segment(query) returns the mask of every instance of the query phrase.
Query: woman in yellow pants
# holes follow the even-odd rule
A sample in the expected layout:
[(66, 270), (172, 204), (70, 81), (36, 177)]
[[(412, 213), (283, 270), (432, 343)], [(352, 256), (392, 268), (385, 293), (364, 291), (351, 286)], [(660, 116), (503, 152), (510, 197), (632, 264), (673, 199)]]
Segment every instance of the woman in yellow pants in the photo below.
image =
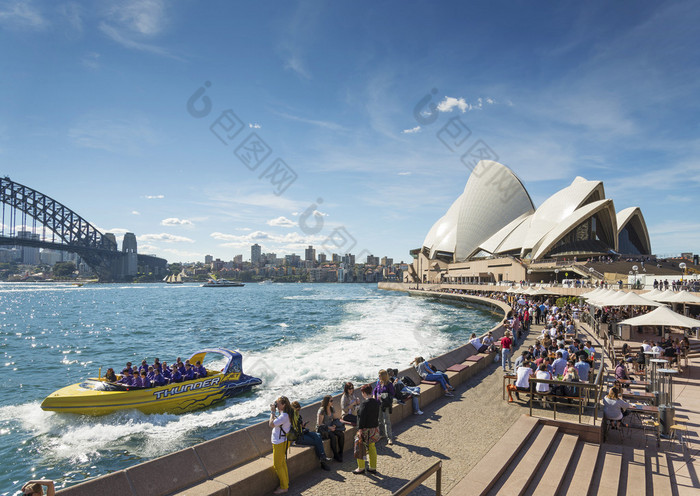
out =
[[(365, 384), (361, 389), (362, 396), (364, 400), (360, 406), (358, 414), (358, 430), (357, 435), (359, 439), (358, 441), (367, 445), (367, 450), (369, 457), (369, 466), (366, 470), (370, 473), (376, 473), (377, 461), (377, 453), (375, 444), (379, 439), (380, 435), (379, 430), (379, 417), (380, 403), (373, 397), (372, 388), (369, 384)], [(357, 459), (358, 468), (352, 472), (355, 474), (361, 474), (365, 472), (365, 461), (361, 458)]]
[[(288, 443), (286, 435), (291, 429), (291, 419), (294, 412), (289, 401), (285, 396), (281, 396), (271, 406), (271, 413), (269, 425), (272, 429), (271, 439), (273, 446), (273, 467), (278, 476), (280, 482), (280, 486), (273, 494), (278, 494), (287, 493), (289, 486), (289, 479), (286, 461), (286, 454)], [(279, 412), (279, 416), (274, 415), (276, 410)]]

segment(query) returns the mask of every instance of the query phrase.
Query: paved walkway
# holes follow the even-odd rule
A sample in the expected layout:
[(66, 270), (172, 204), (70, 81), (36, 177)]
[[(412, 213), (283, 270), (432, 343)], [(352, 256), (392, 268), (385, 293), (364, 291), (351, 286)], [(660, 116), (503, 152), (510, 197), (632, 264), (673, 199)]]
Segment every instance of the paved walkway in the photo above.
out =
[[(331, 473), (319, 469), (298, 480), (291, 473), (290, 494), (317, 495), (387, 495), (395, 491), (424, 471), (437, 460), (443, 460), (442, 479), (443, 494), (447, 494), (491, 448), (521, 415), (528, 412), (525, 407), (502, 401), (502, 377), (500, 365), (492, 364), (478, 375), (457, 387), (454, 399), (440, 398), (425, 408), (424, 416), (412, 416), (394, 427), (395, 441), (393, 446), (388, 446), (384, 440), (378, 442), (378, 474), (373, 476), (352, 474), (357, 465), (350, 452), (346, 451), (344, 464), (333, 463)], [(431, 476), (422, 486), (411, 495), (435, 494), (435, 476)], [(540, 327), (533, 328), (530, 336), (539, 335)], [(529, 345), (534, 339), (530, 337), (524, 341)]]

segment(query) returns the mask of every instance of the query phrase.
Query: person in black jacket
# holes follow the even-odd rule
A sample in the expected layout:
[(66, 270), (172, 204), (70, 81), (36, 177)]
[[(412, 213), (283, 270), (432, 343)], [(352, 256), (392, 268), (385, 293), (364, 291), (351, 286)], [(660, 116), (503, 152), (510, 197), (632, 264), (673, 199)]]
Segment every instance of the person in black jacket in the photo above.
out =
[[(367, 470), (370, 473), (376, 473), (377, 457), (377, 453), (375, 444), (379, 439), (379, 420), (380, 402), (373, 397), (372, 388), (369, 384), (364, 384), (361, 389), (362, 396), (364, 401), (361, 403), (358, 414), (358, 428), (356, 436), (356, 440), (366, 445), (369, 458), (369, 466)], [(363, 458), (357, 459), (358, 468), (352, 472), (357, 475), (365, 472), (365, 462)]]

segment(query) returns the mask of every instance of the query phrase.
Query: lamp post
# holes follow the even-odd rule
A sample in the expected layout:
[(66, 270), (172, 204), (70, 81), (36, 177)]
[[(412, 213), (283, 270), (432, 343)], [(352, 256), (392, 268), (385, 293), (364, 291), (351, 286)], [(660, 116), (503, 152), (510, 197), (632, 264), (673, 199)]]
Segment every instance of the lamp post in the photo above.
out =
[(558, 276), (559, 270), (558, 268), (554, 270), (555, 274), (555, 283), (558, 284)]
[(528, 269), (527, 271), (528, 277), (528, 283), (532, 282), (530, 281), (532, 272), (532, 269)]
[(593, 267), (590, 267), (589, 269), (590, 279), (590, 283), (589, 283), (592, 287), (593, 283), (593, 274), (595, 270)]
[(634, 288), (637, 289), (637, 282), (638, 269), (639, 269), (637, 265), (632, 266), (632, 268), (634, 272)]
[(681, 278), (681, 282), (683, 282), (685, 274), (686, 274), (686, 268), (687, 266), (685, 262), (681, 262), (679, 265), (679, 267), (683, 272), (683, 274)]

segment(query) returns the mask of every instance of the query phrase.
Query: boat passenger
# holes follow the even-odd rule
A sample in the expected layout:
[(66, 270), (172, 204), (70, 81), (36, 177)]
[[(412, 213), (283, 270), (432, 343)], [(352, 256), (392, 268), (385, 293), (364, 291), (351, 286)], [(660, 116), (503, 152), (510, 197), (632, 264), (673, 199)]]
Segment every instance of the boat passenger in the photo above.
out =
[(132, 364), (131, 362), (127, 362), (126, 365), (126, 367), (122, 370), (121, 374), (124, 375), (127, 370), (131, 373), (133, 373)]
[(162, 386), (168, 384), (169, 381), (161, 374), (160, 370), (156, 369), (154, 377), (152, 381), (155, 387)]
[(138, 388), (143, 388), (143, 384), (140, 373), (136, 373), (134, 376), (132, 386)]
[(182, 375), (175, 364), (171, 367), (171, 374), (170, 383), (179, 383), (183, 381), (183, 379)]
[(148, 365), (146, 359), (142, 360), (142, 363), (138, 371), (140, 376), (140, 372), (143, 370), (148, 370)]
[(169, 381), (171, 378), (171, 374), (170, 367), (168, 367), (167, 362), (163, 361), (162, 364), (162, 375)]
[(151, 382), (147, 376), (147, 372), (143, 370), (142, 370), (140, 375), (141, 375), (142, 388), (147, 388), (151, 387)]
[(202, 365), (200, 361), (196, 361), (195, 368), (198, 374), (198, 378), (203, 378), (207, 377), (208, 373), (206, 368)]
[(154, 369), (158, 369), (162, 372), (163, 371), (163, 367), (161, 365), (160, 361), (158, 357), (157, 356), (154, 360), (154, 364), (153, 365)]
[(196, 377), (195, 371), (193, 367), (192, 367), (190, 363), (186, 363), (186, 368), (185, 372), (183, 376), (184, 381), (194, 380)]
[(133, 386), (133, 383), (134, 379), (132, 373), (130, 369), (125, 369), (122, 378), (117, 382), (128, 386)]
[(149, 366), (147, 373), (147, 378), (151, 381), (153, 381), (155, 374), (154, 368), (153, 366)]
[(107, 371), (105, 376), (105, 380), (109, 382), (117, 382), (117, 378), (113, 368), (109, 367)]

